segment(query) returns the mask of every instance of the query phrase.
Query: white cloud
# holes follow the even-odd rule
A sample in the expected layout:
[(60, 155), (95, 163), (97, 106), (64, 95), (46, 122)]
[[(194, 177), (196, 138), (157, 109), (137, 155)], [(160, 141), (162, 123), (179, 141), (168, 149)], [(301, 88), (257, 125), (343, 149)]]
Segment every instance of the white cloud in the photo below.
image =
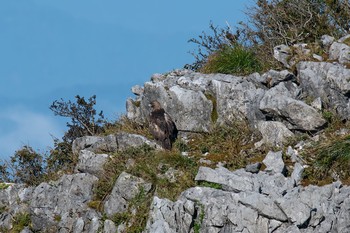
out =
[(5, 159), (12, 155), (17, 150), (23, 146), (26, 145), (32, 146), (34, 149), (45, 150), (50, 146), (52, 146), (52, 137), (49, 135), (53, 135), (60, 138), (63, 133), (63, 127), (59, 123), (54, 120), (54, 116), (35, 112), (20, 106), (16, 106), (3, 110), (0, 114), (0, 128), (6, 128), (6, 131), (0, 131), (0, 158)]

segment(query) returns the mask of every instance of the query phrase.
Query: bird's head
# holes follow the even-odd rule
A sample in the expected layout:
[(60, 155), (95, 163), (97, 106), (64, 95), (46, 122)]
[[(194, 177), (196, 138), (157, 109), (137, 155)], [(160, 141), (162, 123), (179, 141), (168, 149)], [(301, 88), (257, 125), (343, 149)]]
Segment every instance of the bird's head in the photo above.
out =
[(159, 102), (155, 100), (153, 101), (148, 105), (154, 110), (158, 110), (161, 109), (161, 106)]

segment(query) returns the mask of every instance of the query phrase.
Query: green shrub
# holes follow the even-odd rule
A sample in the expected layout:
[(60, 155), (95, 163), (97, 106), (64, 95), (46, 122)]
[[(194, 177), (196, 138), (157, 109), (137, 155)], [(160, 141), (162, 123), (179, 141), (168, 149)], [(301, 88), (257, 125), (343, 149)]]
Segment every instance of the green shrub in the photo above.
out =
[(242, 46), (238, 45), (233, 47), (229, 46), (226, 46), (223, 48), (210, 55), (207, 61), (204, 65), (200, 70), (201, 72), (206, 73), (221, 73), (225, 74), (246, 75), (255, 72), (261, 71), (261, 67), (260, 63), (256, 58), (253, 52), (248, 49)]
[[(210, 27), (211, 33), (204, 32), (196, 39), (190, 39), (189, 42), (195, 43), (198, 47), (196, 51), (191, 54), (195, 57), (195, 62), (191, 65), (184, 66), (197, 71), (201, 69), (205, 63), (210, 63), (210, 59), (220, 60), (219, 64), (226, 63), (221, 60), (230, 61), (225, 58), (221, 58), (220, 54), (232, 53), (224, 50), (227, 45), (232, 50), (238, 45), (244, 48), (249, 48), (248, 51), (254, 51), (255, 60), (259, 60), (261, 64), (259, 69), (254, 63), (247, 67), (254, 66), (253, 72), (260, 69), (266, 70), (282, 68), (280, 63), (272, 57), (274, 53), (273, 48), (278, 45), (283, 44), (290, 45), (298, 43), (307, 43), (314, 42), (320, 39), (322, 35), (327, 34), (338, 38), (347, 33), (350, 26), (350, 5), (348, 0), (339, 0), (335, 1), (323, 0), (316, 1), (312, 0), (255, 0), (246, 11), (247, 21), (239, 23), (235, 28), (236, 32), (232, 32), (232, 28), (228, 26), (223, 28), (215, 27), (211, 22)], [(236, 71), (229, 66), (216, 65), (207, 72), (215, 72), (236, 73)], [(249, 72), (249, 69), (243, 71)]]
[(103, 128), (102, 126), (105, 122), (103, 112), (97, 113), (94, 107), (96, 104), (96, 95), (91, 96), (87, 101), (82, 97), (78, 95), (74, 97), (76, 98), (76, 103), (72, 102), (73, 101), (56, 100), (51, 104), (50, 108), (54, 113), (56, 115), (69, 118), (71, 119), (71, 122), (67, 122), (68, 130), (63, 137), (63, 141), (71, 144), (76, 138), (89, 135), (90, 136), (98, 134), (103, 132)]
[(29, 213), (17, 213), (13, 218), (13, 224), (12, 231), (10, 232), (17, 233), (21, 232), (24, 228), (29, 226), (31, 225), (31, 221)]
[(13, 178), (15, 182), (24, 183), (30, 185), (37, 185), (42, 182), (45, 173), (44, 164), (44, 160), (42, 155), (29, 146), (24, 146), (21, 150), (16, 151), (14, 155), (10, 157), (10, 166), (14, 173)]

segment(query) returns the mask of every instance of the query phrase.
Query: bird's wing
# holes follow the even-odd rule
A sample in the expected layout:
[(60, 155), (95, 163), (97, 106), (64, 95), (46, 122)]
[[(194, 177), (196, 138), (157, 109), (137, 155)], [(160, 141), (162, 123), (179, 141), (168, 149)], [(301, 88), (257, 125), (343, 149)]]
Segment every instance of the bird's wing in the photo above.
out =
[(169, 136), (173, 134), (175, 131), (175, 125), (172, 119), (169, 114), (165, 113), (164, 115), (167, 131)]
[(168, 132), (166, 123), (165, 118), (158, 114), (152, 114), (150, 120), (150, 129), (151, 133), (156, 139), (160, 139), (162, 140), (167, 137)]

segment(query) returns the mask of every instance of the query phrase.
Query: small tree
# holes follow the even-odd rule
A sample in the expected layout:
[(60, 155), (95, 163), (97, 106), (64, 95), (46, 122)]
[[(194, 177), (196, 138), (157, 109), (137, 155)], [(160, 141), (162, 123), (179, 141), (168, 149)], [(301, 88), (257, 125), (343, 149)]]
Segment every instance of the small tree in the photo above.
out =
[(60, 170), (73, 170), (74, 166), (76, 165), (77, 159), (78, 159), (76, 154), (75, 156), (72, 151), (72, 145), (69, 143), (65, 141), (60, 141), (59, 139), (55, 138), (54, 139), (54, 148), (50, 150), (50, 154), (46, 160), (47, 166), (47, 173), (54, 173)]
[(13, 170), (13, 176), (14, 182), (23, 183), (30, 185), (35, 185), (39, 184), (42, 180), (43, 176), (45, 172), (43, 161), (43, 156), (35, 151), (29, 146), (24, 146), (21, 150), (16, 151), (14, 155), (10, 157), (10, 169)]
[(104, 116), (102, 111), (98, 114), (98, 118), (96, 118), (96, 110), (93, 108), (96, 103), (96, 96), (94, 95), (87, 100), (83, 99), (85, 98), (78, 95), (74, 97), (76, 98), (76, 104), (70, 101), (66, 102), (62, 99), (59, 101), (57, 100), (53, 102), (50, 108), (54, 113), (56, 115), (71, 118), (71, 122), (67, 122), (68, 130), (65, 134), (63, 138), (64, 142), (72, 143), (74, 139), (84, 136), (89, 135), (91, 136), (103, 132), (102, 124), (104, 123)]
[(7, 163), (2, 161), (2, 163), (0, 165), (0, 182), (12, 182), (11, 177), (10, 179), (10, 174), (9, 172)]

